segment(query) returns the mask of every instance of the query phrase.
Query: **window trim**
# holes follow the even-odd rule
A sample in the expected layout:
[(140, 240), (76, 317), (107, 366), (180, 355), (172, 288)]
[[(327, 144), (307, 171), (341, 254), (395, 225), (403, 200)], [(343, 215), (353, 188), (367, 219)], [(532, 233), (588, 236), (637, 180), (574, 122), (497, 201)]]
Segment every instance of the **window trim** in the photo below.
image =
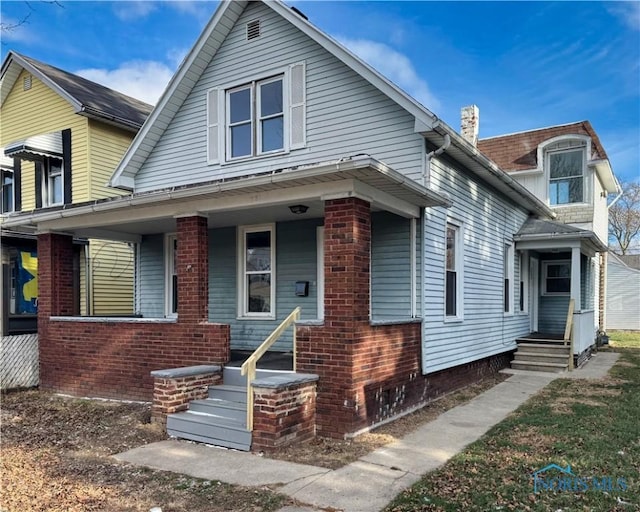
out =
[[(237, 320), (275, 320), (277, 308), (276, 301), (276, 234), (275, 223), (265, 223), (265, 224), (237, 226), (237, 261), (238, 265), (237, 270)], [(246, 285), (246, 236), (248, 233), (265, 232), (270, 232), (270, 239), (271, 243), (270, 252), (271, 267), (269, 272), (271, 279), (270, 300), (271, 308), (271, 312), (248, 312), (248, 299)]]
[[(42, 181), (42, 207), (59, 206), (65, 204), (65, 184), (64, 159), (56, 157), (45, 157), (43, 164)], [(60, 171), (55, 174), (61, 181), (61, 200), (58, 202), (52, 202), (52, 189), (53, 185), (52, 176), (52, 166), (51, 164), (53, 160), (60, 161)]]
[[(464, 246), (464, 226), (462, 222), (452, 219), (446, 219), (444, 230), (444, 250), (443, 266), (444, 268), (443, 311), (444, 323), (462, 322), (464, 319), (464, 259), (465, 255)], [(456, 315), (447, 315), (447, 254), (447, 232), (450, 227), (455, 230), (455, 257), (456, 287)]]
[(515, 296), (514, 289), (515, 291), (514, 262), (515, 256), (514, 249), (514, 245), (512, 241), (506, 241), (503, 245), (503, 311), (505, 316), (510, 316), (514, 314)]
[[(542, 261), (542, 287), (541, 294), (544, 296), (571, 296), (571, 260), (565, 259), (559, 260), (550, 260)], [(551, 292), (547, 291), (548, 267), (552, 265), (557, 265), (559, 264), (568, 264), (570, 273), (569, 276), (570, 283), (568, 292)]]
[(164, 309), (166, 318), (178, 318), (178, 304), (176, 304), (176, 311), (173, 312), (172, 302), (174, 294), (180, 291), (174, 290), (173, 277), (175, 274), (176, 278), (176, 288), (177, 286), (177, 259), (174, 253), (173, 246), (173, 241), (177, 241), (177, 233), (165, 233), (164, 248), (165, 276), (165, 290), (164, 288), (165, 300)]

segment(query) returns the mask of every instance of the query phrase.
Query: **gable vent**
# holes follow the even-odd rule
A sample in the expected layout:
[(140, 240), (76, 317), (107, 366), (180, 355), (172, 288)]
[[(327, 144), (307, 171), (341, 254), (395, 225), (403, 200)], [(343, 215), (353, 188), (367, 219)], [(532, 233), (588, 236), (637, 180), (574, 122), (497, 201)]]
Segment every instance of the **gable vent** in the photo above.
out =
[(32, 76), (30, 75), (28, 75), (24, 77), (23, 82), (23, 90), (26, 91), (30, 90), (32, 86)]
[(261, 35), (261, 31), (260, 20), (254, 20), (247, 23), (246, 28), (246, 34), (247, 40), (252, 40), (257, 38)]

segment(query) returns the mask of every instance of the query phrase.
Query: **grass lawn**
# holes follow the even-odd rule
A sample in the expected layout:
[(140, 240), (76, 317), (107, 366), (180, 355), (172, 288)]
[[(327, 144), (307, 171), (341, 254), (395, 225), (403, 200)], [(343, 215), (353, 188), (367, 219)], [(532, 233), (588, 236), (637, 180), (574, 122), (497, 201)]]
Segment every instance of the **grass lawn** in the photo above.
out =
[[(616, 349), (622, 355), (608, 377), (602, 380), (580, 380), (560, 379), (555, 381), (480, 439), (439, 469), (426, 475), (411, 488), (401, 494), (387, 507), (386, 512), (449, 511), (491, 511), (495, 510), (536, 511), (640, 511), (640, 349)], [(589, 490), (544, 490), (535, 494), (533, 473), (553, 463), (564, 468), (569, 465), (573, 474), (585, 481), (590, 477), (611, 479), (611, 487), (605, 479), (606, 491), (593, 489), (593, 481), (588, 481)], [(635, 340), (611, 335), (615, 343), (637, 343), (637, 334)], [(548, 480), (563, 476), (554, 470), (545, 475)], [(624, 486), (617, 486), (618, 479), (623, 479)]]
[(613, 347), (618, 348), (635, 348), (640, 349), (640, 331), (608, 331), (607, 333), (610, 338), (609, 344)]

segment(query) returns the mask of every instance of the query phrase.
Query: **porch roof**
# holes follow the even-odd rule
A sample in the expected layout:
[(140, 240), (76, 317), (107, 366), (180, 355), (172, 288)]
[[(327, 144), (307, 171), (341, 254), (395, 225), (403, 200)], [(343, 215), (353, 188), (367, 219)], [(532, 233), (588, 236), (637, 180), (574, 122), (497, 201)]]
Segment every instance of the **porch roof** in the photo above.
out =
[[(421, 207), (449, 206), (449, 201), (435, 192), (367, 155), (358, 155), (338, 160), (299, 167), (281, 169), (233, 179), (222, 179), (200, 184), (184, 186), (14, 214), (5, 217), (4, 227), (36, 228), (41, 231), (67, 231), (79, 236), (136, 241), (140, 235), (171, 231), (169, 226), (160, 220), (172, 221), (177, 217), (196, 214), (208, 216), (210, 225), (230, 225), (241, 223), (250, 216), (262, 223), (268, 214), (275, 221), (319, 217), (323, 215), (322, 203), (326, 200), (347, 197), (358, 197), (370, 202), (373, 210), (386, 210), (408, 218), (419, 217)], [(302, 203), (310, 207), (310, 211), (303, 217), (291, 213), (286, 206)]]
[(605, 252), (609, 249), (598, 237), (593, 231), (583, 229), (564, 223), (533, 218), (529, 217), (515, 236), (514, 234), (514, 240), (520, 249), (542, 250), (569, 247), (578, 245), (593, 253), (598, 252)]

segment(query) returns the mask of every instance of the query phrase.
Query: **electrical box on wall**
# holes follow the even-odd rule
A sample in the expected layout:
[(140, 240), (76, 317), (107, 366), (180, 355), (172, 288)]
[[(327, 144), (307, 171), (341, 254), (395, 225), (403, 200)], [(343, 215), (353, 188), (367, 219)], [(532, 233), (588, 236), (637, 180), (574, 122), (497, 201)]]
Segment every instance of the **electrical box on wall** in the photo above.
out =
[(307, 297), (309, 294), (309, 282), (307, 281), (297, 281), (295, 284), (295, 295), (301, 297)]

